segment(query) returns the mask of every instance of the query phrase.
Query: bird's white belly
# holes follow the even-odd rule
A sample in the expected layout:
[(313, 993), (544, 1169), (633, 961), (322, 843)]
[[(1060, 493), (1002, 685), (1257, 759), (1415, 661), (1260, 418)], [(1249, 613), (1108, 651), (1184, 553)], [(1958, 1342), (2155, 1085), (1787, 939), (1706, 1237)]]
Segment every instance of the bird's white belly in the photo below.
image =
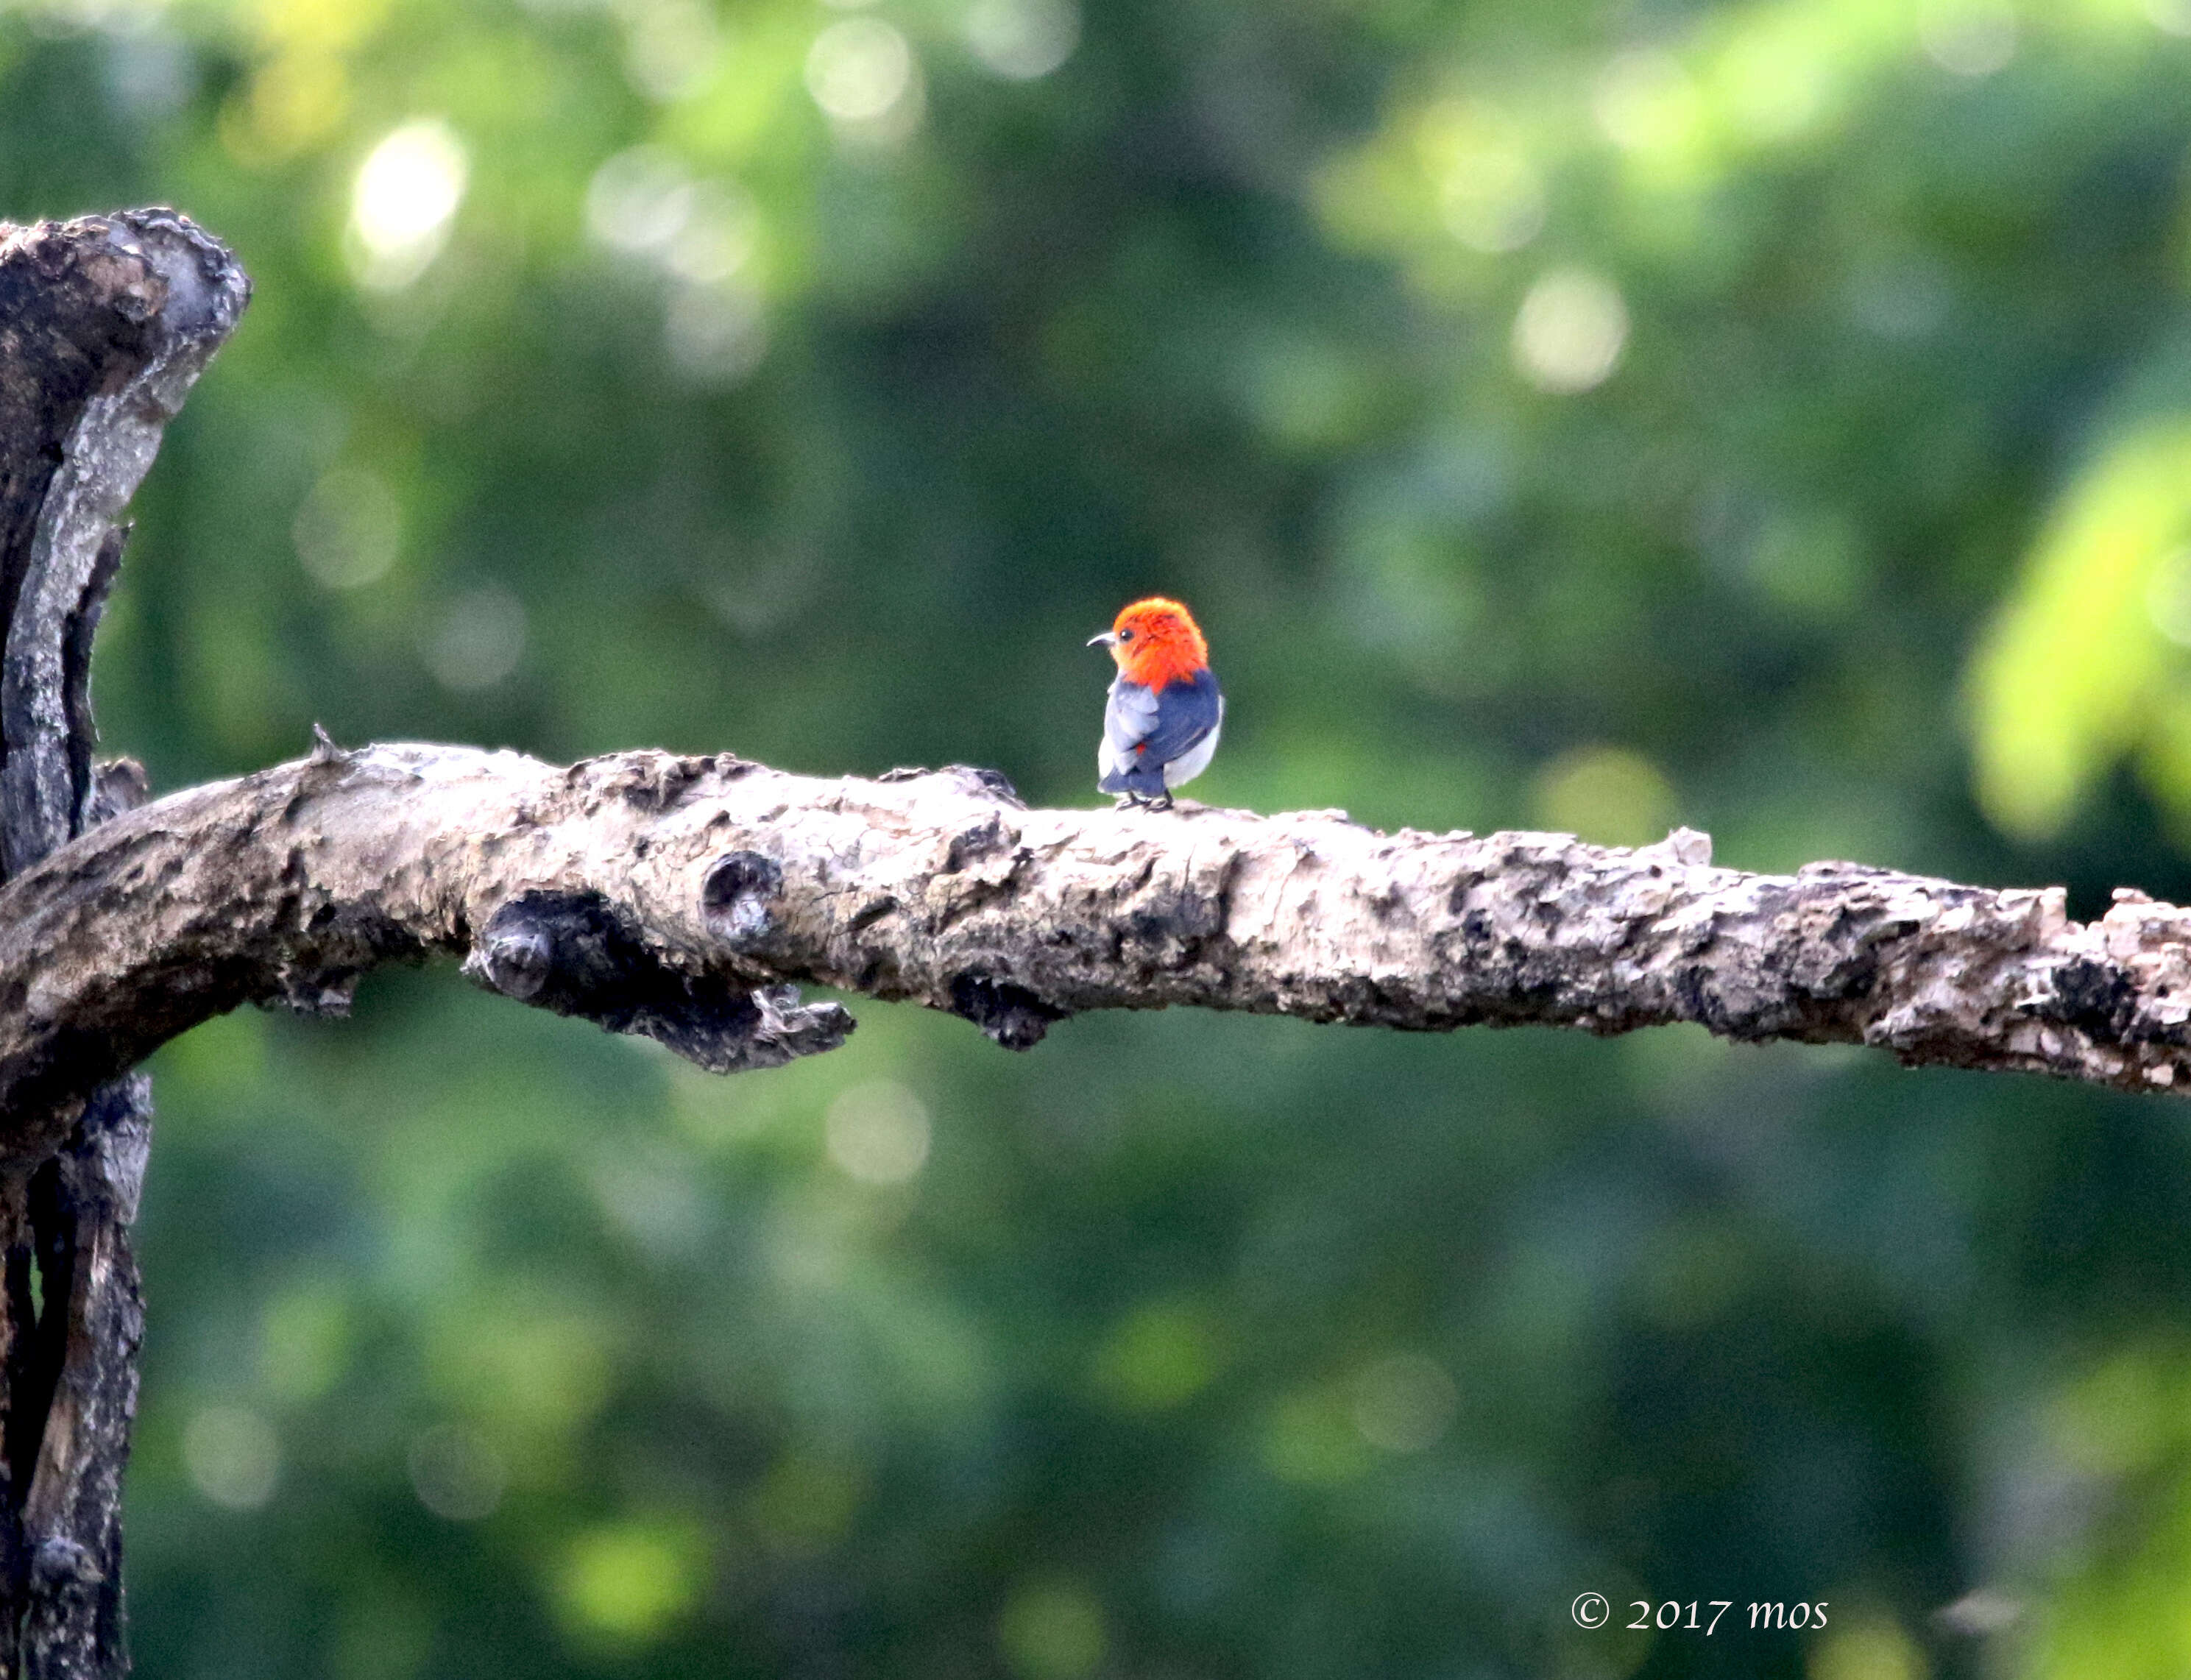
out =
[(1166, 764), (1164, 772), (1164, 783), (1167, 790), (1181, 786), (1201, 774), (1209, 766), (1215, 751), (1222, 726), (1222, 710), (1221, 703), (1219, 721), (1200, 742), (1182, 756)]

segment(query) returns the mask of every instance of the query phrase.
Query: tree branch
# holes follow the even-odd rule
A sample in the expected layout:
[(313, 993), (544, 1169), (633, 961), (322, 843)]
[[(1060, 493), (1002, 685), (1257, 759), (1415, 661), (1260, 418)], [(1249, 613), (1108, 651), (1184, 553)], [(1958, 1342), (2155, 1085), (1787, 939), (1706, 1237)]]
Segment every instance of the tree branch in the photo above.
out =
[(151, 466), (162, 431), (206, 364), (232, 331), (248, 296), (248, 282), (226, 249), (174, 211), (151, 209), (15, 229), (0, 223), (0, 625), (5, 628), (5, 659), (0, 663), (0, 874), (14, 874), (79, 829), (94, 789), (88, 687), (91, 643), (128, 532), (115, 522)]
[(119, 1492), (135, 1400), (143, 1309), (128, 1239), (150, 1141), (149, 1086), (129, 1069), (165, 1039), (247, 1000), (339, 1014), (362, 971), (446, 953), (491, 990), (657, 1040), (717, 1071), (767, 1066), (841, 1044), (852, 1022), (837, 1004), (800, 1005), (795, 985), (810, 981), (953, 1011), (1017, 1050), (1078, 1011), (1188, 1005), (1420, 1029), (1543, 1022), (1606, 1033), (1687, 1020), (1731, 1036), (1875, 1043), (1909, 1062), (2031, 1070), (2141, 1090), (2182, 1083), (2191, 1051), (2191, 914), (2127, 894), (2100, 924), (2071, 923), (2060, 891), (1995, 892), (1835, 863), (1778, 878), (1711, 868), (1705, 838), (1685, 831), (1633, 853), (1551, 835), (1375, 834), (1329, 813), (1030, 812), (989, 772), (899, 772), (876, 781), (795, 778), (734, 759), (628, 753), (561, 770), (515, 755), (440, 747), (319, 748), (305, 760), (144, 806), (141, 774), (94, 764), (88, 685), (92, 640), (128, 534), (117, 521), (191, 384), (236, 324), (249, 286), (228, 252), (172, 211), (139, 211), (0, 233), (0, 1671), (36, 1680), (123, 1675)]
[[(15, 875), (143, 793), (134, 766), (96, 767), (88, 686), (93, 642), (128, 531), (117, 522), (191, 384), (233, 329), (248, 296), (248, 281), (226, 249), (174, 211), (151, 209), (18, 228), (0, 223), (0, 878)], [(144, 1316), (129, 1238), (150, 1141), (150, 1084), (134, 1075), (87, 1093), (71, 1130), (38, 1132), (39, 1149), (0, 1164), (0, 1670), (32, 1680), (123, 1675), (128, 1665), (122, 1632), (120, 1487), (137, 1396), (136, 1358)], [(34, 1309), (32, 1277), (43, 1282), (43, 1308)]]
[(475, 982), (514, 998), (652, 1037), (718, 1071), (770, 1065), (839, 1043), (851, 1023), (834, 1005), (800, 1008), (782, 988), (805, 981), (955, 1011), (1015, 1049), (1080, 1011), (1184, 1005), (1421, 1030), (1534, 1022), (1608, 1033), (1687, 1021), (1733, 1038), (1872, 1044), (1908, 1062), (2031, 1071), (2130, 1089), (2171, 1088), (2191, 1073), (2191, 914), (2127, 892), (2100, 923), (2072, 922), (2061, 889), (1990, 891), (1840, 863), (1775, 877), (1713, 867), (1706, 837), (1685, 830), (1632, 852), (1548, 834), (1376, 834), (1331, 812), (1029, 811), (989, 772), (898, 772), (878, 781), (800, 778), (732, 758), (629, 752), (559, 769), (515, 755), (430, 745), (336, 750), (324, 742), (310, 759), (172, 796), (105, 823), (0, 891), (0, 1104), (18, 1149), (66, 1126), (70, 1104), (190, 1025), (248, 1000), (339, 1009), (359, 974), (379, 963), (456, 954)]

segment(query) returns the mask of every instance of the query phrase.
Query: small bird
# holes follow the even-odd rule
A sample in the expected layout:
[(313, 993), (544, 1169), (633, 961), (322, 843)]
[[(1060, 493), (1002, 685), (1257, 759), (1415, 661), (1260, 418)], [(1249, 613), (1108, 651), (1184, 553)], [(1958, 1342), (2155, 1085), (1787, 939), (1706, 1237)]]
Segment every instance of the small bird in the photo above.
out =
[(1224, 712), (1223, 695), (1209, 665), (1206, 640), (1185, 605), (1160, 596), (1135, 601), (1120, 611), (1111, 630), (1091, 638), (1088, 646), (1107, 646), (1119, 670), (1108, 692), (1103, 738), (1098, 749), (1099, 791), (1124, 795), (1128, 804), (1169, 810), (1174, 789), (1197, 777), (1208, 766), (1216, 748)]

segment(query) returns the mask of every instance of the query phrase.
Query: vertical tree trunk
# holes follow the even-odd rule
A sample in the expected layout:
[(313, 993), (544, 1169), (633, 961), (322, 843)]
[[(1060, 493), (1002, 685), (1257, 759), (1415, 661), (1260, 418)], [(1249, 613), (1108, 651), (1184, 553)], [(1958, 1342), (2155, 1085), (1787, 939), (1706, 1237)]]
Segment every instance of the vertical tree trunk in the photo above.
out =
[[(91, 644), (128, 533), (117, 519), (151, 464), (164, 427), (242, 313), (249, 283), (228, 250), (174, 212), (152, 209), (17, 229), (0, 223), (0, 880), (12, 877), (145, 791), (134, 766), (96, 766), (89, 693)], [(0, 1672), (29, 1680), (124, 1675), (119, 1494), (136, 1404), (143, 1307), (130, 1238), (150, 1143), (150, 1081), (134, 1073), (102, 1087), (83, 1107), (57, 1156), (0, 1160)]]

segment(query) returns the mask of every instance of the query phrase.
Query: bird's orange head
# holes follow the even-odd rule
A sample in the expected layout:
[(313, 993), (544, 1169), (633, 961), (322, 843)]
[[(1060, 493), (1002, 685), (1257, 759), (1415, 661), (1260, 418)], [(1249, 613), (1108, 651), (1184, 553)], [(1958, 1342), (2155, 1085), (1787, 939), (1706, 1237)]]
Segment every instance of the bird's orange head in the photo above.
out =
[(1119, 612), (1110, 631), (1091, 639), (1090, 645), (1105, 644), (1126, 680), (1157, 692), (1171, 681), (1189, 680), (1208, 666), (1208, 643), (1187, 608), (1180, 602), (1163, 597), (1149, 597), (1132, 602)]

